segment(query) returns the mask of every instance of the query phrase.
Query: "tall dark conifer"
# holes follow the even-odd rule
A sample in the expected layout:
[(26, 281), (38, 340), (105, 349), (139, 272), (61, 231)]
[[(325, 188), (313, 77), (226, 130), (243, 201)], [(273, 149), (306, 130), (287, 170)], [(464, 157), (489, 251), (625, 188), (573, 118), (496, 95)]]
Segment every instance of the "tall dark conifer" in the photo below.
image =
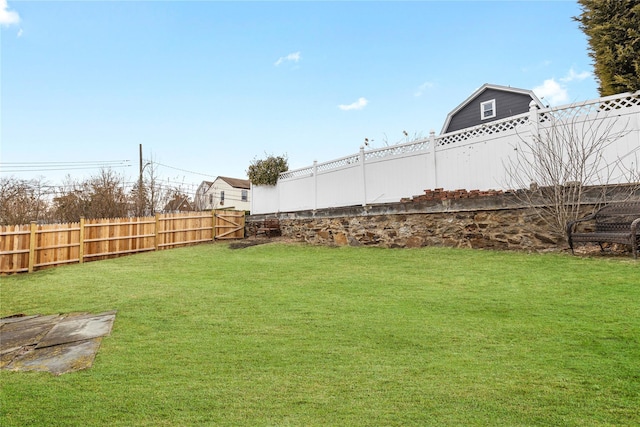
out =
[(601, 97), (626, 92), (634, 92), (640, 89), (640, 0), (578, 0), (582, 9), (582, 13), (574, 19), (580, 23), (580, 27), (587, 36), (590, 47), (590, 55), (594, 61), (594, 72), (600, 83), (599, 90)]

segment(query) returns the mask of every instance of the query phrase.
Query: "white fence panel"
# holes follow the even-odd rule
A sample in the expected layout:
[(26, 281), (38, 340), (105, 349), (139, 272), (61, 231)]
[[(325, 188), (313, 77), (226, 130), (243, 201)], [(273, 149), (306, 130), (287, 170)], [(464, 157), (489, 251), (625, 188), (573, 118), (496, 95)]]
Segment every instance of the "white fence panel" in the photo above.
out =
[(505, 166), (519, 144), (521, 138), (529, 138), (531, 133), (526, 130), (510, 130), (494, 135), (489, 139), (483, 138), (478, 141), (473, 141), (453, 147), (449, 146), (436, 152), (437, 176), (437, 187), (449, 190), (463, 189), (472, 190), (507, 189), (509, 185)]
[[(640, 157), (640, 106), (624, 110), (594, 110), (585, 116), (570, 117), (565, 110), (551, 110), (541, 115), (541, 120), (538, 131), (539, 138), (543, 141), (552, 139), (565, 142), (565, 147), (569, 141), (580, 149), (574, 149), (574, 154), (585, 155), (585, 159), (581, 161), (587, 170), (582, 178), (577, 180), (587, 185), (614, 184), (635, 182), (640, 180), (638, 164)], [(565, 162), (569, 162), (569, 150), (565, 148), (563, 153)], [(537, 176), (530, 176), (528, 180), (538, 182)], [(521, 147), (522, 152), (528, 151), (526, 147)], [(595, 172), (588, 171), (591, 167)]]
[(366, 198), (367, 204), (398, 202), (400, 199), (416, 195), (423, 194), (425, 189), (432, 188), (433, 184), (430, 179), (428, 171), (428, 163), (432, 153), (426, 150), (398, 156), (388, 157), (371, 160), (365, 163), (366, 188)]
[(290, 211), (314, 209), (314, 179), (313, 175), (306, 175), (308, 176), (296, 177), (289, 180), (284, 180), (278, 183), (278, 187), (280, 188), (280, 207), (278, 211)]
[(278, 212), (280, 211), (279, 190), (278, 186), (265, 186), (251, 185), (251, 214), (261, 214)]
[(317, 177), (317, 209), (342, 206), (361, 205), (364, 203), (363, 192), (363, 180), (361, 163), (359, 161), (333, 170), (318, 172)]

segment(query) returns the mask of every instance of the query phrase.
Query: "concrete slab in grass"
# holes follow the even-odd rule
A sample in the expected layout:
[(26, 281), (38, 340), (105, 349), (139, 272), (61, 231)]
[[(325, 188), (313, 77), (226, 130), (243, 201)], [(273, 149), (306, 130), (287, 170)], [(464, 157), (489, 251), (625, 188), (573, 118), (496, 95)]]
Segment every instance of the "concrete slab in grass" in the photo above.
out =
[(105, 336), (110, 334), (111, 329), (115, 316), (115, 312), (110, 312), (97, 315), (75, 315), (67, 317), (55, 324), (42, 340), (37, 344), (36, 348), (42, 348)]
[(116, 311), (110, 311), (102, 314), (79, 313), (66, 315), (34, 316), (28, 316), (18, 315), (0, 319), (0, 368), (18, 371), (24, 370), (47, 371), (57, 375), (77, 370), (91, 367), (103, 337), (110, 334), (115, 319)]

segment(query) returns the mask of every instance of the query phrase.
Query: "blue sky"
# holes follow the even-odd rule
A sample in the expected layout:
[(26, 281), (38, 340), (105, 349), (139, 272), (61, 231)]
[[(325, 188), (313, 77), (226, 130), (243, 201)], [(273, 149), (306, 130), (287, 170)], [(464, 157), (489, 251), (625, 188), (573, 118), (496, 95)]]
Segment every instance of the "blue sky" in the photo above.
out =
[(157, 171), (164, 180), (195, 185), (218, 176), (244, 178), (252, 158), (287, 154), (291, 170), (353, 154), (368, 137), (374, 149), (404, 141), (404, 134), (427, 136), (432, 129), (439, 133), (447, 114), (485, 82), (533, 90), (551, 106), (599, 97), (586, 38), (572, 18), (581, 12), (575, 1), (470, 1), (352, 2), (86, 1), (0, 1), (1, 176), (12, 175), (21, 178), (43, 177), (52, 184), (61, 184), (66, 173), (79, 180), (98, 173), (98, 169), (55, 168), (38, 162), (69, 162), (82, 168), (127, 160), (129, 167), (113, 169), (133, 181), (137, 175), (139, 143), (143, 145), (143, 157), (160, 165)]

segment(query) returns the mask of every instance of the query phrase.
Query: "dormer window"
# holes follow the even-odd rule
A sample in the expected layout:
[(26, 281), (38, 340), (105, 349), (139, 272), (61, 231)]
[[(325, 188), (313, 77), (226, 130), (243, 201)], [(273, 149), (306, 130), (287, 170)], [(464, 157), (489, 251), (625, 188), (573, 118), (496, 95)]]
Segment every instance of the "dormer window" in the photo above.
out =
[(487, 101), (483, 102), (480, 104), (481, 110), (481, 120), (483, 120), (495, 117), (496, 115), (495, 99), (494, 99)]

